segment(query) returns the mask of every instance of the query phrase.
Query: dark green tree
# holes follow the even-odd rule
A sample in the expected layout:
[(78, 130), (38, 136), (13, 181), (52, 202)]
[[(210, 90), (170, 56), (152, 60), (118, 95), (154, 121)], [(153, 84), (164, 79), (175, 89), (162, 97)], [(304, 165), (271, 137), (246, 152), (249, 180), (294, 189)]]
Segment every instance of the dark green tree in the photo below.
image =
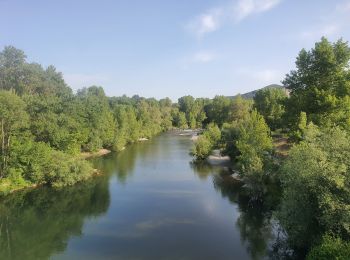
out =
[(310, 51), (302, 50), (296, 60), (296, 70), (292, 70), (286, 77), (283, 82), (286, 87), (290, 90), (290, 98), (287, 103), (287, 115), (289, 124), (295, 124), (297, 120), (295, 117), (299, 115), (301, 111), (306, 112), (310, 120), (318, 125), (330, 126), (336, 124), (348, 128), (350, 123), (350, 110), (348, 109), (350, 105), (350, 72), (349, 67), (350, 53), (350, 49), (347, 42), (345, 42), (341, 39), (334, 43), (330, 43), (324, 36)]
[(284, 105), (286, 98), (287, 100), (287, 95), (284, 89), (278, 88), (265, 88), (258, 91), (257, 92), (254, 97), (254, 106), (257, 110), (264, 118), (266, 122), (272, 130), (282, 127), (282, 118), (284, 114), (285, 110)]

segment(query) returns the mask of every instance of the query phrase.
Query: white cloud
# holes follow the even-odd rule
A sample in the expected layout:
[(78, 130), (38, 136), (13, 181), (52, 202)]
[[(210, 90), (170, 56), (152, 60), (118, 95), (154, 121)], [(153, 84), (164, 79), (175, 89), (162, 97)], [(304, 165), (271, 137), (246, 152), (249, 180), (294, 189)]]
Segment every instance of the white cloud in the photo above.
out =
[(336, 11), (341, 12), (349, 12), (350, 10), (350, 1), (345, 1), (345, 2), (338, 4), (337, 3), (336, 10)]
[(235, 4), (234, 9), (234, 19), (238, 22), (244, 19), (248, 16), (253, 14), (262, 13), (267, 11), (278, 5), (281, 1), (282, 0), (240, 0)]
[(300, 40), (308, 42), (314, 42), (318, 40), (323, 36), (333, 39), (344, 35), (347, 31), (350, 20), (350, 15), (349, 17), (350, 9), (350, 1), (344, 1), (336, 5), (333, 10), (329, 10), (328, 14), (324, 16), (318, 21), (316, 25), (311, 26), (307, 28), (298, 34)]
[(328, 37), (332, 36), (336, 34), (340, 31), (340, 26), (337, 24), (330, 24), (322, 27), (313, 29), (308, 31), (303, 31), (300, 35), (302, 39), (313, 41), (318, 40), (323, 36)]
[(264, 70), (255, 72), (253, 75), (253, 77), (260, 81), (264, 82), (265, 83), (275, 83), (280, 81), (281, 79), (281, 73), (278, 71), (276, 70), (266, 69)]
[(199, 37), (207, 33), (213, 32), (219, 29), (221, 25), (222, 14), (222, 10), (220, 9), (214, 9), (200, 15), (190, 22), (188, 25), (189, 30), (196, 34)]
[(218, 55), (216, 52), (208, 50), (203, 50), (190, 54), (184, 57), (180, 60), (180, 66), (184, 69), (186, 70), (194, 64), (204, 64), (209, 63), (213, 61), (218, 59), (219, 56)]
[(193, 62), (206, 63), (210, 62), (216, 59), (217, 57), (218, 56), (214, 53), (209, 51), (202, 51), (195, 53), (192, 58), (192, 60)]
[(225, 5), (217, 7), (206, 12), (194, 18), (186, 27), (197, 36), (201, 37), (206, 34), (216, 31), (226, 24), (233, 20), (237, 23), (241, 21), (247, 17), (254, 14), (262, 13), (268, 11), (279, 4), (282, 0), (237, 0)]
[(106, 75), (100, 74), (91, 74), (71, 73), (72, 74), (67, 73), (69, 74), (64, 74), (63, 76), (67, 84), (76, 90), (82, 88), (82, 87), (86, 87), (94, 85), (102, 86), (106, 83), (107, 83), (109, 79)]
[(260, 70), (243, 68), (236, 70), (236, 74), (243, 77), (248, 77), (256, 81), (261, 85), (268, 84), (278, 83), (282, 80), (284, 75), (281, 71), (274, 69), (264, 69)]

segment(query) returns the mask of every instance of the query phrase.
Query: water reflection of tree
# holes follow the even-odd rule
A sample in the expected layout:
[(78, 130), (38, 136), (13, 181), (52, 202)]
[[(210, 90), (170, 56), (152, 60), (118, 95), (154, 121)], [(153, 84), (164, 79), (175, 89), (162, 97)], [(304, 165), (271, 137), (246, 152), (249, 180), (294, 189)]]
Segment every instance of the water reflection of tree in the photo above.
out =
[(74, 186), (56, 190), (49, 188), (44, 188), (28, 191), (18, 192), (2, 199), (0, 206), (0, 259), (48, 259), (51, 255), (65, 250), (69, 238), (73, 236), (80, 236), (85, 218), (103, 214), (109, 208), (109, 196), (108, 183), (106, 178), (98, 178)]
[(254, 191), (252, 187), (248, 188), (233, 178), (231, 176), (228, 171), (223, 171), (219, 174), (212, 175), (215, 189), (220, 192), (223, 197), (227, 198), (233, 203), (237, 205), (240, 213), (236, 223), (237, 227), (239, 228), (242, 242), (246, 247), (252, 258), (253, 259), (259, 259), (267, 255), (270, 246), (270, 242), (274, 240), (274, 231), (272, 225), (273, 220), (272, 213), (276, 206), (278, 205), (276, 195), (278, 199), (278, 191), (271, 183), (262, 189), (268, 192), (261, 194), (262, 187), (258, 187), (257, 193), (260, 195), (255, 197)]
[(128, 177), (129, 177), (133, 174), (136, 164), (141, 162), (150, 158), (156, 158), (163, 154), (167, 152), (167, 145), (162, 142), (161, 137), (155, 137), (154, 140), (150, 140), (145, 142), (131, 144), (126, 147), (126, 149), (116, 153), (112, 153), (107, 156), (102, 157), (94, 159), (93, 162), (94, 166), (101, 171), (105, 175), (110, 176), (115, 173), (120, 183), (125, 183)]
[[(215, 166), (211, 165), (205, 161), (201, 161), (197, 162), (198, 161), (192, 161), (191, 163), (190, 161), (190, 166), (193, 170), (194, 172), (200, 179), (205, 180), (210, 176), (211, 176), (214, 174), (218, 174), (223, 171), (223, 167), (221, 166)], [(224, 168), (224, 170), (229, 170), (225, 168)]]

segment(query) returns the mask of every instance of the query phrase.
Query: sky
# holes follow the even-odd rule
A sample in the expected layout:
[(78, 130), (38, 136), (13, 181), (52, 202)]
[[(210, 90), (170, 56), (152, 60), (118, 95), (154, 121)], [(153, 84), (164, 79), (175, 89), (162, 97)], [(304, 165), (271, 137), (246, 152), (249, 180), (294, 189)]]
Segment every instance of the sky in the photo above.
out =
[(206, 0), (133, 0), (115, 1), (101, 0), (97, 1), (79, 0), (42, 1), (38, 0), (0, 0), (0, 49), (10, 44), (26, 52), (29, 62), (38, 62), (45, 67), (52, 64), (63, 74), (65, 80), (74, 90), (91, 85), (103, 86), (108, 96), (135, 95), (158, 98), (169, 97), (174, 100), (185, 95), (191, 95), (195, 97), (213, 97), (217, 95), (233, 95), (247, 92), (274, 83), (279, 84), (286, 74), (295, 67), (295, 58), (302, 48), (310, 49), (323, 35), (332, 41), (339, 39), (350, 40), (350, 0)]

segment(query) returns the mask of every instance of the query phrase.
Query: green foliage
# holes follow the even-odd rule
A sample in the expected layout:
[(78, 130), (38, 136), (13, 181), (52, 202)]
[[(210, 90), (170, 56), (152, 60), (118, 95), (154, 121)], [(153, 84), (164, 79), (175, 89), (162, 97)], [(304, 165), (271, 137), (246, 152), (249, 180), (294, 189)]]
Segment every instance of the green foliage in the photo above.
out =
[(232, 108), (230, 112), (230, 121), (229, 119), (228, 123), (235, 121), (238, 121), (243, 120), (247, 117), (248, 117), (252, 109), (253, 102), (254, 101), (250, 100), (243, 99), (241, 95), (239, 95), (235, 97), (232, 102)]
[(219, 128), (216, 124), (212, 123), (207, 126), (208, 127), (204, 130), (203, 134), (198, 137), (198, 138), (195, 142), (194, 146), (192, 149), (192, 155), (196, 157), (196, 160), (203, 160), (207, 158), (209, 156), (213, 149), (214, 149), (218, 146), (219, 142), (221, 139), (221, 132)]
[(307, 116), (305, 112), (300, 112), (299, 118), (297, 120), (297, 124), (293, 126), (293, 127), (290, 132), (289, 135), (294, 141), (299, 141), (303, 139), (304, 137), (304, 133), (307, 128)]
[(128, 144), (137, 141), (140, 136), (140, 128), (141, 126), (137, 120), (136, 110), (133, 106), (127, 105), (116, 105), (114, 109), (114, 116), (116, 120), (117, 127), (116, 132), (116, 139), (114, 143), (114, 149), (118, 151), (124, 148)]
[(161, 132), (162, 130), (162, 116), (157, 101), (152, 99), (153, 100), (140, 100), (137, 105), (138, 117), (137, 117), (140, 122), (141, 126), (141, 136), (144, 137), (149, 138)]
[(235, 121), (230, 124), (225, 124), (223, 128), (223, 138), (225, 145), (225, 153), (229, 155), (233, 159), (237, 159), (242, 170), (242, 174), (252, 176), (256, 174), (260, 176), (263, 171), (266, 154), (272, 150), (272, 140), (270, 134), (270, 130), (265, 121), (262, 115), (261, 115), (255, 110), (246, 115), (242, 119)]
[(241, 172), (244, 174), (250, 175), (263, 172), (265, 154), (272, 150), (272, 140), (270, 134), (270, 130), (265, 121), (263, 117), (254, 109), (246, 120), (241, 121), (238, 125), (239, 130), (239, 134), (236, 142), (236, 146), (240, 154), (237, 158), (240, 164), (243, 171)]
[(110, 148), (113, 146), (113, 142), (115, 138), (115, 121), (112, 113), (110, 110), (109, 103), (107, 98), (102, 87), (93, 86), (78, 91), (77, 96), (77, 102), (80, 102), (82, 104), (78, 107), (84, 111), (80, 111), (83, 117), (82, 122), (83, 126), (90, 130), (88, 134), (87, 141), (88, 142), (83, 145), (83, 149), (89, 151), (95, 151), (101, 148)]
[(178, 99), (179, 111), (185, 113), (186, 118), (188, 127), (193, 128), (191, 129), (197, 128), (201, 128), (204, 120), (206, 119), (206, 115), (203, 109), (204, 107), (205, 100), (201, 99), (195, 99), (191, 96), (185, 96)]
[(213, 146), (217, 146), (221, 138), (221, 132), (219, 127), (214, 123), (210, 123), (206, 128), (204, 132), (203, 133), (204, 136), (207, 137), (208, 141), (209, 139), (213, 145)]
[(196, 160), (203, 160), (207, 158), (210, 154), (211, 153), (213, 148), (212, 144), (210, 140), (207, 136), (202, 135), (201, 137), (200, 135), (196, 141), (191, 153), (192, 153), (192, 155), (196, 157)]
[(172, 113), (173, 123), (174, 126), (179, 128), (182, 129), (187, 129), (188, 127), (185, 113), (174, 109)]
[[(81, 151), (92, 152), (104, 148), (120, 151), (125, 145), (136, 141), (141, 137), (151, 137), (161, 132), (172, 128), (176, 111), (179, 116), (178, 125), (185, 128), (188, 122), (183, 113), (178, 113), (178, 108), (174, 106), (169, 98), (158, 101), (154, 99), (147, 99), (136, 96), (129, 98), (125, 96), (112, 98), (107, 98), (102, 87), (94, 86), (81, 89), (74, 95), (63, 79), (62, 75), (52, 65), (44, 69), (41, 65), (34, 63), (27, 63), (25, 54), (20, 50), (8, 45), (0, 54), (0, 157), (0, 179), (2, 191), (9, 191), (25, 186), (39, 184), (47, 184), (53, 186), (70, 185), (86, 178), (92, 174), (92, 169), (90, 164), (77, 158)], [(193, 127), (197, 126), (197, 119), (201, 123), (205, 117), (200, 101), (195, 101), (192, 109), (196, 112)]]
[(0, 132), (1, 148), (0, 153), (1, 157), (0, 166), (0, 178), (5, 175), (8, 167), (8, 163), (11, 151), (11, 142), (14, 137), (20, 134), (21, 130), (27, 126), (28, 119), (28, 115), (25, 111), (25, 104), (20, 97), (9, 91), (0, 91)]
[(307, 260), (345, 260), (350, 259), (350, 242), (348, 242), (344, 241), (339, 238), (335, 238), (329, 235), (325, 235), (322, 240), (321, 244), (315, 247), (313, 247), (306, 257)]
[(72, 102), (72, 100), (64, 100), (56, 96), (43, 96), (45, 97), (31, 95), (27, 95), (23, 97), (27, 105), (27, 111), (30, 116), (30, 129), (36, 141), (48, 143), (53, 148), (72, 154), (76, 154), (80, 153), (82, 143), (86, 142), (87, 138), (87, 132), (82, 131), (81, 124), (71, 114), (68, 107), (68, 102)]
[(93, 170), (90, 164), (86, 161), (73, 157), (62, 152), (53, 150), (50, 146), (42, 142), (34, 142), (30, 140), (21, 140), (19, 141), (15, 140), (12, 144), (12, 149), (10, 157), (11, 158), (9, 164), (10, 172), (9, 177), (15, 171), (18, 180), (22, 179), (33, 184), (47, 184), (55, 186), (71, 185), (92, 175)]
[(232, 100), (227, 97), (223, 96), (215, 96), (214, 98), (205, 108), (208, 119), (209, 122), (213, 122), (219, 126), (220, 127), (226, 122), (230, 121), (232, 102)]
[(290, 124), (296, 124), (295, 115), (299, 115), (301, 111), (306, 112), (310, 120), (320, 126), (331, 126), (335, 124), (340, 125), (345, 128), (349, 127), (350, 110), (349, 109), (350, 101), (349, 97), (350, 93), (350, 72), (349, 67), (350, 53), (350, 49), (347, 42), (340, 40), (332, 44), (326, 38), (322, 38), (321, 41), (316, 43), (314, 48), (309, 51), (302, 50), (297, 58), (296, 65), (297, 69), (290, 72), (286, 77), (283, 83), (291, 90), (291, 96), (287, 103), (287, 117)]
[(285, 111), (284, 105), (285, 99), (286, 101), (287, 96), (284, 90), (280, 88), (265, 88), (258, 91), (257, 92), (254, 97), (254, 106), (257, 110), (264, 118), (267, 123), (272, 130), (282, 127), (282, 117)]
[(344, 238), (349, 237), (350, 233), (350, 159), (350, 139), (347, 133), (337, 127), (321, 131), (314, 127), (312, 127), (305, 132), (305, 140), (291, 149), (289, 156), (283, 167), (283, 172), (281, 179), (284, 189), (284, 195), (279, 216), (280, 221), (282, 225), (288, 233), (289, 240), (294, 246), (308, 248), (310, 242), (318, 239), (326, 232), (330, 232)]
[(66, 96), (72, 93), (71, 89), (65, 84), (61, 73), (56, 72), (56, 70), (52, 65), (44, 69), (39, 64), (26, 62), (26, 56), (22, 51), (10, 46), (6, 46), (2, 52), (0, 52), (0, 90), (10, 90), (21, 96), (25, 94), (55, 95), (62, 96)]

